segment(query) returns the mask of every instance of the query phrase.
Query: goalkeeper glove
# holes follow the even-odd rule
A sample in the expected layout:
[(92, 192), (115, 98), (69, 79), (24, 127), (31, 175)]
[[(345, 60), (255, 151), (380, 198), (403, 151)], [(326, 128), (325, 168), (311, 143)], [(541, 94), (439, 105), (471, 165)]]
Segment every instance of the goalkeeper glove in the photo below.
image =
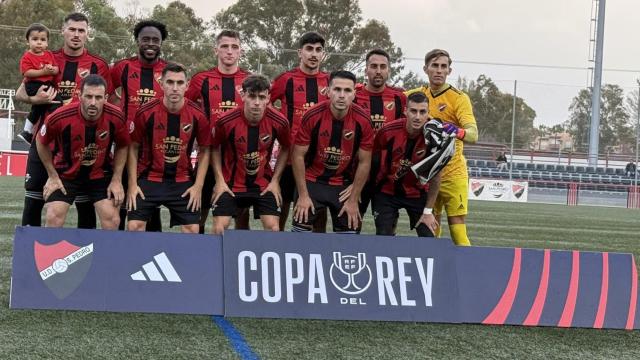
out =
[(443, 126), (444, 133), (445, 132), (451, 135), (455, 135), (457, 139), (461, 140), (464, 138), (465, 134), (465, 130), (462, 128), (460, 128), (453, 124), (449, 123), (445, 123)]

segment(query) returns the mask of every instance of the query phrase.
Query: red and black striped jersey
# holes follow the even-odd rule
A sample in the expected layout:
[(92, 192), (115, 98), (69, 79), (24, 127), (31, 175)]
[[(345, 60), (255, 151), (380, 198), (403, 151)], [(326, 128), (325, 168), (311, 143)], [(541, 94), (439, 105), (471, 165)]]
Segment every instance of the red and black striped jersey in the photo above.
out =
[(306, 74), (297, 67), (276, 77), (271, 86), (271, 103), (280, 100), (280, 111), (288, 119), (293, 137), (300, 126), (300, 121), (307, 110), (313, 106), (323, 101), (327, 100), (329, 78), (329, 74), (325, 72), (319, 72), (313, 75)]
[(289, 148), (291, 145), (291, 141), (287, 119), (274, 109), (267, 107), (264, 116), (257, 126), (250, 126), (244, 115), (244, 108), (237, 108), (226, 113), (216, 122), (213, 143), (214, 148), (220, 146), (222, 163), (222, 170), (225, 181), (234, 192), (245, 192), (255, 190), (263, 191), (269, 183), (268, 165), (275, 139), (282, 146)]
[(114, 89), (121, 88), (120, 95), (120, 106), (128, 121), (132, 121), (136, 113), (140, 106), (155, 98), (163, 98), (163, 91), (161, 85), (162, 72), (167, 63), (164, 59), (158, 59), (152, 64), (147, 64), (143, 62), (136, 56), (118, 61), (111, 67), (111, 76)]
[(407, 98), (402, 89), (397, 88), (386, 85), (383, 91), (378, 93), (374, 93), (367, 90), (364, 84), (358, 84), (356, 87), (356, 96), (354, 101), (370, 113), (370, 117), (375, 131), (379, 130), (385, 122), (394, 120), (399, 118), (404, 117), (404, 112), (406, 105)]
[(330, 101), (325, 101), (312, 108), (303, 116), (300, 127), (295, 138), (295, 145), (309, 146), (305, 159), (305, 178), (309, 181), (332, 185), (346, 185), (352, 182), (357, 164), (358, 150), (371, 151), (373, 146), (374, 136), (373, 129), (366, 111), (357, 105), (352, 105), (344, 119), (335, 119), (330, 109)]
[(62, 48), (52, 53), (59, 69), (59, 73), (55, 76), (55, 83), (59, 94), (64, 104), (68, 104), (77, 100), (80, 92), (80, 86), (83, 79), (90, 74), (97, 74), (103, 77), (108, 84), (107, 93), (111, 93), (113, 89), (111, 82), (109, 67), (106, 61), (98, 56), (91, 54), (85, 48), (81, 56), (70, 56), (65, 54)]
[(195, 140), (201, 146), (211, 146), (211, 130), (209, 122), (204, 113), (197, 104), (187, 99), (179, 113), (170, 113), (163, 103), (162, 99), (154, 99), (141, 106), (136, 115), (134, 122), (130, 122), (131, 141), (139, 144), (138, 178), (144, 178), (150, 181), (159, 182), (185, 182), (193, 179), (193, 170), (191, 160), (191, 155)]
[(375, 136), (374, 151), (374, 156), (380, 159), (380, 167), (375, 173), (376, 189), (386, 194), (406, 198), (418, 198), (425, 194), (427, 187), (421, 185), (415, 175), (410, 168), (427, 156), (427, 149), (422, 134), (414, 138), (410, 138), (406, 128), (406, 119), (402, 118), (385, 123)]
[(247, 71), (239, 68), (234, 74), (224, 74), (219, 71), (217, 67), (196, 74), (190, 79), (189, 86), (185, 96), (189, 99), (200, 103), (207, 117), (212, 121), (227, 111), (237, 107), (241, 107), (242, 103), (241, 93), (242, 89), (242, 83), (246, 77), (251, 74)]
[(71, 180), (79, 178), (94, 179), (100, 179), (113, 173), (112, 165), (113, 161), (111, 150), (113, 144), (120, 146), (127, 146), (130, 142), (129, 134), (123, 114), (116, 106), (109, 104), (104, 104), (102, 116), (94, 122), (86, 121), (81, 113), (79, 101), (66, 106), (59, 108), (47, 117), (38, 134), (38, 141), (46, 146), (54, 143), (58, 150), (55, 154), (53, 161), (59, 176), (63, 179)]

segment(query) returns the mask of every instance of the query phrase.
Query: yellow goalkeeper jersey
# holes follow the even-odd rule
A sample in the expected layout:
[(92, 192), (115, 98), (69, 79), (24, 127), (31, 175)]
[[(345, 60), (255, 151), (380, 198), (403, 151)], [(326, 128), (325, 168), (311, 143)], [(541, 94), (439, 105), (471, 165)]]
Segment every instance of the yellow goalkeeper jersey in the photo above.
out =
[[(472, 127), (477, 129), (476, 121), (474, 117), (470, 100), (467, 94), (447, 84), (445, 89), (436, 95), (432, 94), (431, 89), (425, 86), (409, 90), (405, 92), (407, 96), (416, 92), (423, 92), (429, 101), (429, 114), (431, 118), (437, 118), (445, 122), (451, 123), (460, 128), (465, 128)], [(463, 154), (463, 141), (456, 139), (456, 147), (454, 156), (442, 171), (442, 180), (450, 180), (464, 178), (468, 178), (468, 174), (466, 164), (466, 160)]]

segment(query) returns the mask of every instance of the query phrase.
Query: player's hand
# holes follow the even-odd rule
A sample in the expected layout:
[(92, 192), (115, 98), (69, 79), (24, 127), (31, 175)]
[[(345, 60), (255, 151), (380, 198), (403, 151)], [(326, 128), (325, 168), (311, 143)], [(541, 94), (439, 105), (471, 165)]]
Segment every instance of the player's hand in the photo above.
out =
[(226, 183), (226, 182), (221, 181), (223, 182), (216, 182), (215, 186), (214, 187), (214, 192), (211, 200), (212, 204), (216, 204), (221, 196), (225, 193), (229, 194), (233, 197), (235, 197), (235, 195), (231, 190)]
[(58, 177), (53, 178), (49, 177), (46, 182), (43, 189), (43, 197), (45, 201), (49, 198), (51, 194), (58, 190), (62, 190), (60, 191), (65, 195), (67, 195), (66, 189), (65, 189), (63, 184), (60, 178)]
[(307, 194), (306, 196), (300, 196), (297, 201), (294, 207), (294, 214), (293, 218), (296, 222), (305, 224), (308, 223), (309, 217), (309, 212), (315, 215), (315, 209), (313, 205), (313, 202)]
[(188, 200), (187, 208), (193, 212), (199, 211), (201, 206), (202, 187), (197, 185), (193, 185), (186, 190), (181, 196), (183, 198), (187, 196), (189, 197), (189, 202)]
[(107, 189), (107, 199), (111, 200), (112, 198), (115, 207), (119, 208), (123, 202), (125, 196), (124, 189), (122, 185), (121, 181), (115, 180), (112, 179)]
[(342, 203), (346, 201), (351, 195), (351, 193), (353, 188), (353, 184), (351, 184), (344, 189), (344, 190), (339, 193), (339, 202)]
[(339, 213), (337, 217), (341, 217), (345, 212), (347, 216), (348, 226), (349, 229), (357, 230), (359, 226), (362, 219), (357, 202), (351, 200), (347, 200), (344, 204)]
[(260, 195), (263, 196), (268, 192), (270, 192), (274, 195), (278, 209), (280, 207), (282, 203), (282, 199), (281, 190), (278, 182), (271, 181), (265, 189)]
[(457, 138), (461, 140), (464, 138), (465, 134), (465, 130), (461, 128), (460, 128), (455, 125), (451, 123), (444, 123), (443, 126), (443, 131), (449, 135), (453, 135)]
[(127, 196), (127, 210), (130, 211), (137, 210), (137, 196), (140, 196), (144, 201), (145, 197), (144, 194), (138, 185), (137, 184), (134, 186), (129, 186), (129, 190)]
[(416, 227), (421, 223), (425, 225), (432, 233), (435, 237), (436, 231), (439, 225), (438, 222), (433, 214), (423, 214), (416, 225)]
[(57, 93), (56, 89), (53, 86), (43, 85), (37, 91), (36, 95), (30, 97), (31, 104), (48, 104), (61, 103), (55, 100)]

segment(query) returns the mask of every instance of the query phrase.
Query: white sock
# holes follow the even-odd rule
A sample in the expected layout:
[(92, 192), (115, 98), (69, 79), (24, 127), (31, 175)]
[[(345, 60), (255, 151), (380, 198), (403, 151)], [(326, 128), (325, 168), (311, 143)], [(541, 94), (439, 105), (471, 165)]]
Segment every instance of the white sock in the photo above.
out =
[(25, 123), (24, 128), (23, 130), (28, 132), (31, 133), (34, 126), (34, 124), (27, 118), (26, 120), (25, 118)]

